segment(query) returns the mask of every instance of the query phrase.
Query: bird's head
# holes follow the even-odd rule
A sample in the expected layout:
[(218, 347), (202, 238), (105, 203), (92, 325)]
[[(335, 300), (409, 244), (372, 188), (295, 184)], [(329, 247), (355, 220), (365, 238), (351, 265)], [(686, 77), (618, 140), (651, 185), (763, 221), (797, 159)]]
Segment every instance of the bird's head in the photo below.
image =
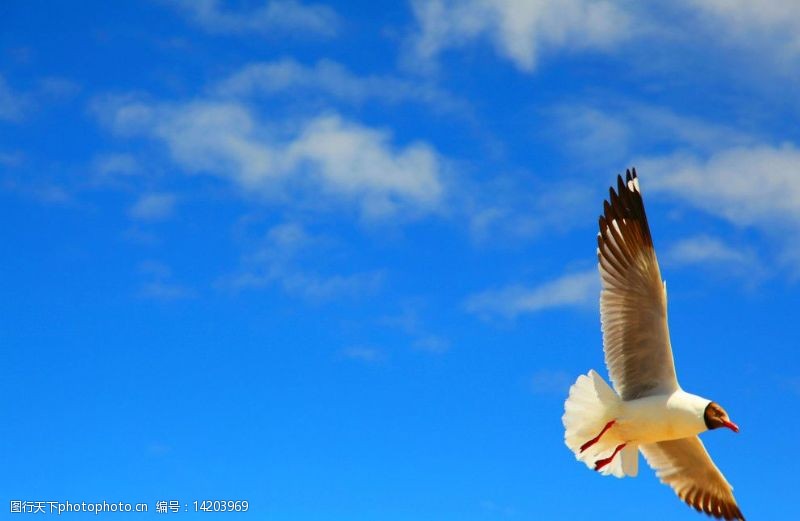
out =
[(705, 425), (710, 430), (722, 427), (726, 427), (737, 433), (739, 432), (739, 427), (731, 421), (726, 411), (720, 405), (715, 402), (710, 402), (705, 409), (704, 416)]

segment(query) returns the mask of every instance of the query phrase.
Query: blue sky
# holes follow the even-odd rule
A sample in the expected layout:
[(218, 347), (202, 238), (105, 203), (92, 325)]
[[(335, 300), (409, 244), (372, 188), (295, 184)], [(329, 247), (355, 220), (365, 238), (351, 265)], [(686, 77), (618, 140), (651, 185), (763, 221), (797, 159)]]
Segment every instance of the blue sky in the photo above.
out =
[(796, 451), (800, 394), (797, 309), (800, 272), (800, 100), (800, 7), (789, 1), (680, 0), (661, 7), (624, 1), (495, 0), (376, 2), (157, 0), (134, 3), (11, 1), (0, 6), (0, 206), (3, 268), (0, 272), (2, 500), (74, 501), (155, 502), (159, 500), (249, 499), (252, 518), (306, 520), (491, 520), (570, 519), (588, 515), (640, 520), (643, 508), (673, 520), (698, 518), (644, 467), (636, 479), (601, 478), (576, 461), (562, 441), (561, 413), (568, 386), (578, 374), (603, 369), (595, 257), (597, 217), (615, 175), (636, 165), (670, 299), (670, 325), (679, 378), (684, 387), (722, 403), (743, 431), (707, 433), (703, 438), (749, 519), (788, 519), (797, 480), (790, 455)]

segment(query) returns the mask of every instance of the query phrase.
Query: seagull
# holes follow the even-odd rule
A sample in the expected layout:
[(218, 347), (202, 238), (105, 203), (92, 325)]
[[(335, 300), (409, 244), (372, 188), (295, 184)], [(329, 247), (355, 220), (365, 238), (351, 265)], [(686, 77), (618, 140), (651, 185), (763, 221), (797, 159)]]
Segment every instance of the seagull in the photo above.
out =
[(570, 388), (562, 420), (565, 428), (565, 442), (579, 460), (604, 475), (636, 476), (638, 472), (638, 451), (642, 453), (661, 481), (673, 489), (679, 498), (698, 511), (725, 520), (744, 520), (728, 482), (712, 460), (698, 436), (702, 432), (724, 427), (738, 433), (739, 428), (718, 403), (683, 390), (677, 381), (668, 329), (666, 284), (662, 281), (635, 168), (618, 177), (616, 192), (612, 186), (599, 221), (598, 246), (597, 252), (601, 282), (600, 310), (605, 358), (613, 390), (594, 369), (579, 377)]

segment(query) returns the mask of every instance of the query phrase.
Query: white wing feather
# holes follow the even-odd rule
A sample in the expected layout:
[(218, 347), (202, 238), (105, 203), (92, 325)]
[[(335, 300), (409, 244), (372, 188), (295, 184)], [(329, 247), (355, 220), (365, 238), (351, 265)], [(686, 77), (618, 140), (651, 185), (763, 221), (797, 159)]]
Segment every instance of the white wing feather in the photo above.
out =
[(618, 190), (611, 189), (609, 200), (604, 203), (604, 215), (599, 218), (598, 256), (602, 287), (600, 304), (605, 356), (610, 378), (616, 390), (625, 401), (657, 394), (668, 394), (679, 388), (675, 372), (667, 322), (666, 288), (662, 281), (635, 171), (627, 173), (625, 182), (618, 176)]
[(733, 489), (713, 462), (699, 438), (693, 437), (642, 445), (640, 448), (649, 465), (654, 469), (662, 482), (670, 486), (683, 501), (698, 510), (718, 518), (729, 520), (745, 520), (732, 493)]

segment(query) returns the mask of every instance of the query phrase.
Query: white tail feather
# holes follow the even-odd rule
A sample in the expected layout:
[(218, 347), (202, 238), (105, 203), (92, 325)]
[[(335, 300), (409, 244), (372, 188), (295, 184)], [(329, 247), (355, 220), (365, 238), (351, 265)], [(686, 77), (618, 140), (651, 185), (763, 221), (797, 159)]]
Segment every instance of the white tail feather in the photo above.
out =
[[(627, 442), (618, 436), (613, 426), (602, 435), (599, 441), (582, 451), (581, 446), (598, 435), (609, 422), (617, 419), (621, 402), (620, 398), (608, 384), (593, 369), (586, 375), (581, 375), (571, 387), (565, 405), (565, 411), (562, 420), (565, 430), (565, 443), (575, 454), (577, 459), (584, 462), (588, 467), (594, 469), (596, 461), (610, 456), (618, 445)], [(607, 465), (599, 471), (604, 475), (613, 475), (617, 477), (634, 476), (638, 473), (638, 446), (629, 444)]]

